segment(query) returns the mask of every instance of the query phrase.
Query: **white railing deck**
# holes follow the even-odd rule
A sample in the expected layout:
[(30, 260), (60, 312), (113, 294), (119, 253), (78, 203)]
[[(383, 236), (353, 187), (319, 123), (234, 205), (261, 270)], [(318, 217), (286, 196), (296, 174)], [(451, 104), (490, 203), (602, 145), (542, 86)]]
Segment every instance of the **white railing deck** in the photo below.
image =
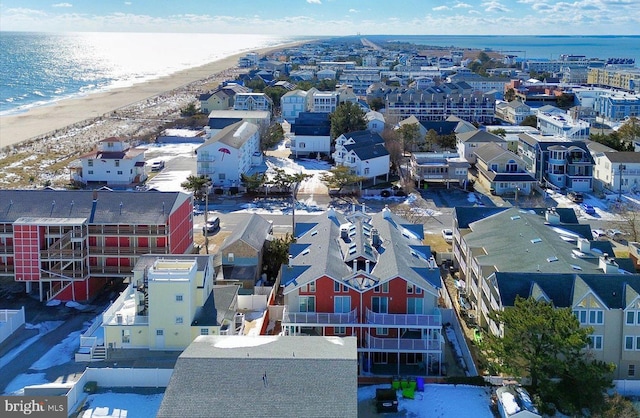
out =
[(283, 313), (283, 323), (298, 324), (353, 324), (358, 322), (357, 315), (357, 308), (348, 313), (330, 313), (308, 312), (289, 312), (285, 306)]
[(435, 310), (436, 313), (431, 315), (419, 314), (392, 314), (376, 313), (367, 309), (366, 316), (367, 323), (385, 326), (396, 326), (400, 325), (407, 326), (417, 326), (438, 327), (442, 327), (442, 318), (439, 312)]
[(407, 351), (442, 351), (442, 343), (440, 339), (434, 340), (421, 339), (401, 338), (384, 338), (374, 337), (367, 333), (366, 336), (367, 348), (374, 350), (384, 350)]

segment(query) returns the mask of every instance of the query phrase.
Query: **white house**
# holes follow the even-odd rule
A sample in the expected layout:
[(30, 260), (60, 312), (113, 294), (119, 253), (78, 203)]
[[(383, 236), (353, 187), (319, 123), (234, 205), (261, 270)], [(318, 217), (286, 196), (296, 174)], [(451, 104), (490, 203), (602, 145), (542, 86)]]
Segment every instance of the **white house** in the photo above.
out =
[(626, 193), (632, 191), (636, 191), (640, 189), (640, 153), (636, 152), (604, 152), (599, 153), (594, 156), (595, 165), (594, 170), (594, 186), (600, 189), (605, 189), (616, 193), (621, 192)]
[(281, 109), (281, 115), (283, 119), (291, 123), (296, 119), (301, 112), (307, 111), (307, 91), (297, 89), (286, 93), (282, 96), (280, 101)]
[(384, 139), (377, 133), (366, 131), (347, 132), (336, 139), (335, 152), (332, 154), (336, 165), (342, 165), (350, 167), (351, 171), (360, 176), (374, 179), (374, 185), (376, 177), (384, 175), (388, 179), (390, 163), (390, 156), (384, 145)]
[(321, 112), (332, 113), (336, 108), (339, 102), (339, 93), (336, 91), (331, 92), (314, 90), (310, 90), (309, 93), (312, 94), (311, 107), (311, 112)]
[(263, 93), (237, 93), (234, 98), (233, 110), (244, 110), (249, 111), (258, 110), (271, 112), (273, 107), (273, 103), (270, 97)]
[(72, 181), (84, 184), (93, 182), (111, 185), (126, 185), (140, 183), (146, 179), (144, 156), (145, 148), (131, 148), (129, 142), (121, 138), (111, 137), (99, 142), (97, 148), (89, 153), (83, 155), (70, 166)]
[(329, 113), (321, 112), (301, 112), (291, 127), (291, 132), (289, 136), (291, 139), (290, 144), (291, 154), (295, 157), (317, 156), (317, 153), (327, 155), (330, 153), (331, 145), (331, 137), (330, 135), (331, 125)]
[(475, 152), (478, 147), (488, 143), (495, 143), (507, 150), (507, 144), (506, 140), (497, 135), (481, 130), (480, 130), (465, 132), (456, 134), (456, 148), (459, 155), (467, 160), (471, 164), (476, 164), (476, 157)]
[(532, 115), (533, 113), (530, 107), (524, 103), (518, 100), (514, 100), (510, 102), (502, 102), (496, 103), (496, 117), (515, 125), (520, 125), (524, 120), (528, 116)]
[(365, 114), (365, 118), (367, 122), (367, 130), (378, 133), (382, 132), (385, 126), (385, 120), (383, 115), (379, 112), (371, 110)]
[(240, 182), (242, 174), (248, 172), (252, 166), (259, 165), (262, 161), (262, 155), (260, 149), (260, 139), (258, 127), (254, 123), (240, 121), (226, 127), (220, 131), (196, 149), (197, 159), (197, 175), (202, 175), (210, 177), (214, 186), (228, 187), (237, 186)]

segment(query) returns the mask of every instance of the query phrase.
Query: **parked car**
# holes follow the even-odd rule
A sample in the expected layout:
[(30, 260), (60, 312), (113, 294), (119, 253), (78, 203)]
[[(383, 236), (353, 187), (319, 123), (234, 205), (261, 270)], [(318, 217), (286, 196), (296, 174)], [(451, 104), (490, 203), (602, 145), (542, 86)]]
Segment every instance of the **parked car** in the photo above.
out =
[(453, 233), (452, 229), (446, 228), (442, 230), (442, 235), (445, 241), (448, 242), (452, 242), (453, 240)]
[(625, 234), (621, 231), (617, 229), (607, 229), (606, 232), (607, 237), (608, 237), (614, 240), (620, 240)]
[(572, 201), (576, 203), (580, 203), (584, 201), (583, 200), (584, 198), (582, 193), (580, 192), (570, 191), (567, 195), (568, 198)]
[(203, 234), (208, 234), (215, 233), (220, 227), (220, 220), (218, 217), (214, 217), (210, 220), (209, 220), (205, 226), (203, 226)]
[(591, 205), (586, 203), (582, 203), (581, 205), (581, 209), (587, 214), (591, 215), (595, 215), (596, 213), (595, 208)]
[(607, 239), (607, 235), (605, 231), (601, 229), (595, 229), (593, 230), (592, 231), (592, 235), (594, 240), (605, 240)]
[(158, 161), (154, 161), (151, 165), (151, 171), (155, 171), (154, 172), (160, 171), (164, 168), (165, 164), (163, 160), (156, 160)]
[(391, 389), (376, 388), (376, 409), (378, 413), (391, 412), (398, 412), (398, 402), (397, 393), (395, 389)]

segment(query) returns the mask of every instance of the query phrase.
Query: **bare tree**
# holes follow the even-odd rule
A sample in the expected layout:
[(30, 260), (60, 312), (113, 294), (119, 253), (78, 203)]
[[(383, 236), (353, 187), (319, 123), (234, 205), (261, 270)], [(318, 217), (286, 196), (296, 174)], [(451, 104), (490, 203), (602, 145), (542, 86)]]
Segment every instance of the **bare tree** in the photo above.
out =
[(618, 216), (620, 220), (615, 223), (618, 229), (624, 234), (627, 241), (637, 242), (640, 237), (640, 211), (631, 204), (619, 204), (614, 211)]

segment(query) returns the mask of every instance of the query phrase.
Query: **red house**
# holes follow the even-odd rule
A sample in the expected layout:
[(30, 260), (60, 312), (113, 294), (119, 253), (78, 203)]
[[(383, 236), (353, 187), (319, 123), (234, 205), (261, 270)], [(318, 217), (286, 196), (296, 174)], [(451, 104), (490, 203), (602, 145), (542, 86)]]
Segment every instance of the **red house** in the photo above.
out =
[[(424, 238), (422, 225), (413, 224), (395, 215), (387, 208), (373, 216), (354, 209), (351, 214), (343, 214), (331, 209), (311, 222), (296, 224), (296, 243), (291, 245), (288, 265), (282, 267), (279, 279), (279, 294), (275, 301), (281, 304), (281, 324), (284, 335), (312, 335), (357, 336), (360, 373), (402, 374), (407, 370), (420, 370), (424, 373), (439, 374), (443, 350), (442, 321), (437, 302), (442, 283), (439, 270), (428, 246), (422, 244)], [(278, 308), (272, 306), (271, 312), (278, 312)]]
[(98, 292), (108, 280), (131, 275), (131, 270), (140, 254), (180, 254), (190, 252), (193, 246), (193, 204), (191, 195), (179, 192), (83, 191), (31, 190), (0, 190), (0, 276), (13, 277), (15, 281), (26, 283), (26, 292), (33, 292), (36, 285), (40, 300), (88, 300)]

